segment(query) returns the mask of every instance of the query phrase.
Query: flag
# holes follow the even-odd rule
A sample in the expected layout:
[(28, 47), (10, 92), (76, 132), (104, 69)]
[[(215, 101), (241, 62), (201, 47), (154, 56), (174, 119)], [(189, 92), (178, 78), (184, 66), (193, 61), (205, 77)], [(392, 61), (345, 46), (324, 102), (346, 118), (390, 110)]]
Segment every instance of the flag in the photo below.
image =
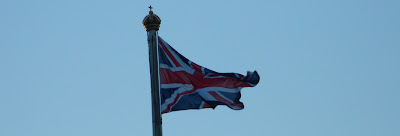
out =
[(244, 104), (238, 100), (242, 97), (240, 91), (243, 87), (253, 87), (257, 85), (260, 77), (256, 71), (252, 72), (247, 72), (247, 77), (237, 73), (219, 73), (201, 66), (187, 59), (179, 53), (160, 37), (158, 37), (158, 44), (160, 79), (160, 87), (161, 113), (167, 113), (173, 111), (192, 109), (214, 108), (218, 105), (225, 105), (234, 110), (240, 110), (244, 108)]

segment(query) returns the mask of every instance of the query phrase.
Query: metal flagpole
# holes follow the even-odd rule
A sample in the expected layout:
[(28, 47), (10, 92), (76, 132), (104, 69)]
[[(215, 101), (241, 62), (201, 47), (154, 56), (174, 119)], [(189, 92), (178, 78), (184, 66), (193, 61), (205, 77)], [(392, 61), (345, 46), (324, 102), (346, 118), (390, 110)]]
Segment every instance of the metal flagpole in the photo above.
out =
[(152, 8), (150, 5), (150, 10), (148, 15), (144, 18), (143, 23), (147, 32), (148, 39), (149, 53), (150, 68), (151, 80), (151, 90), (152, 112), (152, 120), (153, 132), (153, 136), (162, 136), (162, 121), (160, 107), (159, 79), (159, 75), (158, 58), (157, 32), (159, 29), (161, 23), (161, 19), (155, 14), (153, 13)]

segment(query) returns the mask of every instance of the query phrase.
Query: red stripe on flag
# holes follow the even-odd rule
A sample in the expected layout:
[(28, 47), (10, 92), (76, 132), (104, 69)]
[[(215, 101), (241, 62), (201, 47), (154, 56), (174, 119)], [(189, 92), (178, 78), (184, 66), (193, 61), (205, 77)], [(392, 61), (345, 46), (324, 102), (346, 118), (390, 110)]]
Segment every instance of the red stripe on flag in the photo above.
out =
[(198, 71), (202, 71), (202, 66), (201, 66), (197, 64), (192, 62), (191, 64), (194, 70)]
[(205, 102), (203, 106), (203, 107), (200, 108), (212, 108), (209, 104)]
[(181, 67), (181, 66), (175, 58), (171, 53), (166, 47), (160, 38), (159, 40), (158, 38), (160, 45), (161, 43), (162, 48), (164, 51), (169, 57), (173, 62), (174, 63), (176, 67)]
[(160, 78), (161, 84), (181, 83), (182, 84), (191, 84), (196, 88), (217, 87), (231, 88), (246, 87), (253, 87), (248, 83), (239, 81), (233, 78), (224, 77), (222, 78), (204, 78), (204, 75), (196, 71), (193, 75), (184, 71), (176, 71), (174, 72), (168, 69), (161, 68), (160, 71)]

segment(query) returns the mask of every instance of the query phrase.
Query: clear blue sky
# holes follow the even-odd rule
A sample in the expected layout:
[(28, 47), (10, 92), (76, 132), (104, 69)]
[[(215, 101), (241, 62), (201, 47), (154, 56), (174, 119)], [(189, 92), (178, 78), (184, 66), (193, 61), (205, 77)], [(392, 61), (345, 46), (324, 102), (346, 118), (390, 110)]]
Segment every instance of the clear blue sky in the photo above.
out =
[(257, 70), (262, 78), (257, 87), (242, 89), (242, 101), (245, 105), (245, 110), (235, 111), (221, 105), (215, 109), (181, 111), (163, 114), (163, 128), (164, 136), (219, 136), (223, 135), (240, 136), (400, 136), (400, 0), (326, 0), (290, 1), (286, 0), (272, 1), (225, 1), (205, 0), (201, 1), (151, 0), (116, 0), (112, 1), (96, 0), (71, 0), (65, 1), (43, 0), (1, 0), (0, 5), (0, 136), (152, 136), (148, 52), (145, 30), (141, 23), (148, 11), (150, 3), (162, 20), (159, 35), (185, 56), (198, 64), (220, 72), (236, 72), (244, 74), (249, 70)]

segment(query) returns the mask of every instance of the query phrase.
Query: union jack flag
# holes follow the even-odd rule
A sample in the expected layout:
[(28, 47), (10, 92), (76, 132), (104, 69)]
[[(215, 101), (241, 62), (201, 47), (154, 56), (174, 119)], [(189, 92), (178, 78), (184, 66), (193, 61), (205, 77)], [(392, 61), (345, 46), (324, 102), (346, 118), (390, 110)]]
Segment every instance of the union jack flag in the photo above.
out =
[(240, 90), (244, 87), (253, 87), (257, 85), (260, 78), (256, 71), (252, 72), (248, 72), (246, 76), (236, 73), (219, 73), (206, 68), (190, 61), (179, 53), (160, 37), (158, 37), (159, 66), (160, 70), (160, 77), (161, 113), (167, 113), (173, 111), (192, 109), (214, 108), (218, 105), (225, 105), (234, 110), (240, 110), (244, 108), (243, 103), (239, 101), (241, 95)]

